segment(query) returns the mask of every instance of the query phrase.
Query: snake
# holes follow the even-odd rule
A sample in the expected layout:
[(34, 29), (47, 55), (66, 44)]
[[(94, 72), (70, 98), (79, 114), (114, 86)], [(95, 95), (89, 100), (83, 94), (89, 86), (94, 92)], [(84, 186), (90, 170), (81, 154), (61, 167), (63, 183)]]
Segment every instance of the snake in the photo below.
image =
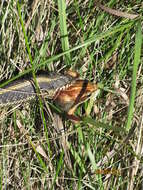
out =
[(78, 73), (71, 71), (69, 71), (65, 73), (67, 74), (53, 73), (47, 74), (41, 74), (36, 76), (36, 81), (38, 85), (40, 93), (38, 95), (37, 93), (37, 88), (35, 88), (35, 83), (32, 77), (27, 78), (23, 79), (18, 79), (1, 88), (0, 89), (0, 108), (4, 108), (9, 106), (18, 105), (33, 100), (31, 99), (36, 99), (39, 95), (44, 99), (50, 99), (54, 101), (61, 109), (62, 110), (67, 113), (68, 116), (72, 116), (72, 120), (74, 117), (74, 120), (80, 121), (79, 117), (74, 116), (74, 112), (76, 109), (78, 105), (79, 105), (87, 99), (91, 94), (92, 93), (98, 89), (97, 85), (91, 82), (86, 79), (79, 79), (79, 77)]
[[(0, 108), (1, 108), (13, 105), (21, 104), (21, 103), (29, 101), (36, 98), (37, 97), (35, 85), (33, 80), (32, 77), (30, 77), (26, 79), (18, 79), (15, 81), (11, 82), (7, 85), (1, 88), (0, 89)], [(76, 81), (76, 77), (71, 74), (49, 73), (51, 74), (41, 74), (37, 76), (36, 77), (37, 82), (40, 90), (40, 94), (43, 98), (52, 99), (53, 99), (57, 92), (63, 90), (68, 87)]]

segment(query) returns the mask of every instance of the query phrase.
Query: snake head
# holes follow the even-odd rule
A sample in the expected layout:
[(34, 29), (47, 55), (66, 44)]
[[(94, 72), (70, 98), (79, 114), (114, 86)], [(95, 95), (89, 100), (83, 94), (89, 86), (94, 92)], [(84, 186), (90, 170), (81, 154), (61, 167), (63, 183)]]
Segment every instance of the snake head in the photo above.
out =
[(57, 93), (55, 97), (55, 101), (62, 109), (63, 110), (69, 114), (67, 115), (73, 115), (75, 110), (79, 104), (80, 104), (86, 100), (91, 94), (92, 93), (97, 90), (97, 85), (92, 83), (87, 80), (76, 80), (75, 82), (68, 87), (58, 92)]

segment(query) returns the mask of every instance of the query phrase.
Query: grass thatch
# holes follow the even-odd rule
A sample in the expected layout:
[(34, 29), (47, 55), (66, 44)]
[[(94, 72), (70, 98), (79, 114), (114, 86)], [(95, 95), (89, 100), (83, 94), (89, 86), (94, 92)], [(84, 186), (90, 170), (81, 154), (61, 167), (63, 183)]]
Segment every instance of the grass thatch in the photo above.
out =
[(71, 68), (79, 72), (80, 76), (94, 82), (99, 83), (99, 89), (98, 94), (94, 94), (90, 99), (77, 108), (76, 115), (80, 116), (84, 119), (81, 123), (75, 124), (56, 113), (56, 109), (52, 102), (42, 102), (44, 101), (26, 103), (20, 106), (5, 108), (1, 108), (0, 113), (0, 183), (1, 189), (131, 189), (140, 189), (142, 186), (142, 180), (143, 170), (142, 166), (143, 154), (143, 142), (142, 138), (143, 130), (143, 86), (142, 51), (141, 47), (142, 43), (142, 38), (141, 27), (142, 23), (143, 4), (141, 0), (128, 2), (112, 0), (95, 4), (95, 1), (67, 1), (66, 4), (64, 0), (52, 1), (35, 0), (31, 1), (20, 1), (21, 4), (14, 1), (0, 1), (0, 75), (1, 87), (22, 76), (32, 73), (36, 82), (36, 71), (43, 70), (58, 72), (63, 72)]

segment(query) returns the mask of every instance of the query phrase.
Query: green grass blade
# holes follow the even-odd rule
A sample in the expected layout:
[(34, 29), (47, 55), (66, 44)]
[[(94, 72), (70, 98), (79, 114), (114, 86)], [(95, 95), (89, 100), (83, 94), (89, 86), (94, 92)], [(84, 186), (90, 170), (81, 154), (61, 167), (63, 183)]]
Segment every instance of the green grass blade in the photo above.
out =
[(28, 39), (25, 29), (24, 22), (22, 18), (21, 11), (21, 7), (18, 1), (17, 3), (18, 13), (20, 20), (20, 21), (22, 28), (24, 36), (26, 46), (28, 53), (29, 59), (32, 67), (31, 71), (32, 71), (33, 78), (35, 85), (36, 91), (38, 96), (40, 109), (42, 117), (43, 124), (45, 129), (46, 136), (48, 147), (49, 153), (51, 152), (50, 149), (50, 144), (48, 138), (48, 131), (46, 125), (46, 120), (44, 114), (42, 101), (40, 95), (39, 97), (40, 91), (37, 80), (36, 79), (35, 71), (35, 67), (33, 63), (31, 53)]
[(26, 32), (25, 29), (24, 24), (21, 13), (21, 8), (19, 2), (17, 2), (18, 13), (20, 21), (24, 36), (26, 46), (28, 53), (29, 59), (33, 70), (34, 72), (34, 67), (31, 54), (30, 48), (27, 35), (26, 36)]
[[(72, 48), (57, 55), (51, 56), (50, 58), (43, 62), (35, 66), (35, 69), (41, 68), (40, 67), (50, 63), (69, 53), (77, 50), (83, 47), (88, 46), (95, 42), (96, 41), (101, 40), (109, 36), (111, 36), (117, 33), (117, 32), (121, 32), (127, 28), (129, 29), (134, 23), (134, 21), (130, 21), (125, 24), (124, 25), (115, 27), (108, 31), (104, 32), (100, 34), (94, 35), (90, 38), (82, 43)], [(19, 74), (11, 79), (1, 84), (0, 83), (0, 88), (17, 79), (31, 72), (32, 70), (32, 68), (31, 68), (29, 69), (28, 69)]]
[(60, 155), (60, 157), (57, 167), (55, 176), (53, 181), (52, 188), (50, 189), (54, 189), (54, 185), (60, 171), (60, 169), (61, 169), (63, 164), (63, 160), (64, 152), (62, 151)]
[(83, 173), (87, 172), (86, 171), (86, 170), (82, 161), (81, 156), (80, 158), (79, 151), (78, 153), (75, 149), (72, 145), (72, 144), (68, 142), (67, 145), (68, 143), (68, 147), (71, 153), (75, 159), (77, 164), (79, 165)]
[(125, 132), (123, 128), (122, 131), (121, 131), (121, 127), (117, 127), (107, 124), (109, 123), (105, 123), (98, 121), (97, 121), (91, 118), (86, 116), (87, 117), (84, 117), (82, 118), (82, 122), (85, 124), (89, 124), (96, 128), (102, 128), (108, 130), (112, 130), (114, 133), (119, 134), (120, 134), (120, 132)]
[(88, 142), (87, 145), (86, 150), (91, 163), (92, 167), (94, 171), (97, 169), (95, 158), (95, 156), (92, 152), (91, 147), (90, 149), (90, 145)]
[[(68, 35), (67, 31), (66, 16), (66, 1), (64, 0), (58, 0), (58, 5), (59, 17), (60, 27), (61, 37), (62, 47), (63, 51), (69, 50), (69, 46)], [(70, 52), (66, 54), (65, 55), (65, 63), (68, 64), (69, 64), (71, 60), (70, 56)]]
[(29, 143), (32, 147), (39, 161), (41, 166), (46, 173), (48, 173), (49, 172), (47, 167), (45, 163), (40, 155), (37, 151), (35, 146), (31, 140), (32, 139), (28, 139)]
[(128, 115), (126, 127), (127, 131), (129, 131), (131, 127), (134, 110), (134, 106), (136, 93), (136, 84), (137, 76), (138, 66), (140, 62), (141, 50), (142, 40), (142, 36), (141, 25), (140, 21), (138, 21), (137, 26), (137, 30), (135, 39), (135, 43), (134, 58), (133, 70), (132, 79), (131, 89), (130, 102), (129, 106)]

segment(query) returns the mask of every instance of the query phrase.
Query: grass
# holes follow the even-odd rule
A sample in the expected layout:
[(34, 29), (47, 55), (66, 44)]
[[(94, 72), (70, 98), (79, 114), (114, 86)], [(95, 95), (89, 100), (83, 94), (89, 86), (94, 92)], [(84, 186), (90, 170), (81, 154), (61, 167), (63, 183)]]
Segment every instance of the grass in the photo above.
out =
[(99, 90), (97, 95), (93, 94), (90, 99), (78, 107), (76, 115), (82, 116), (83, 120), (80, 124), (75, 124), (56, 113), (53, 102), (44, 102), (40, 99), (38, 103), (34, 102), (24, 104), (19, 107), (5, 108), (0, 110), (0, 187), (10, 189), (112, 189), (140, 189), (142, 186), (142, 149), (143, 145), (142, 138), (142, 132), (143, 128), (142, 119), (143, 88), (142, 81), (142, 34), (141, 30), (142, 20), (142, 4), (141, 0), (135, 2), (129, 1), (127, 6), (124, 1), (119, 1), (113, 0), (100, 2), (108, 7), (132, 14), (139, 14), (140, 16), (135, 19), (128, 19), (112, 15), (95, 6), (95, 2), (91, 0), (87, 2), (79, 1), (72, 1), (66, 2), (63, 0), (55, 2), (41, 1), (23, 1), (19, 6), (15, 1), (3, 2), (0, 3), (0, 53), (1, 57), (0, 62), (0, 88), (14, 80), (32, 73), (36, 84), (36, 72), (39, 70), (45, 70), (57, 72), (63, 72), (71, 68), (79, 72), (81, 77), (95, 82), (99, 84)]
[(126, 127), (128, 131), (131, 127), (132, 121), (134, 110), (134, 105), (136, 94), (136, 86), (137, 76), (138, 66), (140, 62), (141, 53), (142, 39), (141, 24), (142, 23), (138, 22), (137, 29), (136, 37), (135, 42), (135, 50), (133, 70), (132, 79), (132, 85), (131, 90), (132, 88), (130, 99), (130, 103), (128, 117), (127, 123)]

